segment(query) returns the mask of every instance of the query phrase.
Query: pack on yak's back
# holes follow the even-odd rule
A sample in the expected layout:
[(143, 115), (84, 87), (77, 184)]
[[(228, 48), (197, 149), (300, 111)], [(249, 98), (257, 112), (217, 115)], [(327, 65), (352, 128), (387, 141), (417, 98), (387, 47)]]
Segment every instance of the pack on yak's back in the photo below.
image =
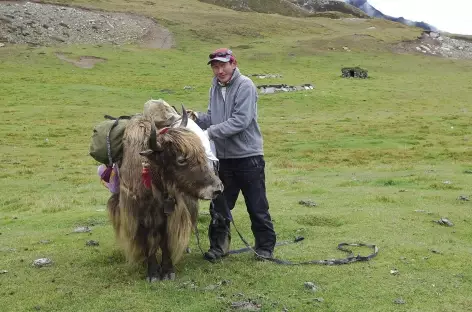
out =
[(123, 146), (122, 140), (127, 123), (132, 116), (127, 116), (113, 117), (108, 115), (104, 115), (106, 120), (99, 123), (94, 127), (89, 150), (90, 156), (100, 163), (110, 166), (121, 158)]

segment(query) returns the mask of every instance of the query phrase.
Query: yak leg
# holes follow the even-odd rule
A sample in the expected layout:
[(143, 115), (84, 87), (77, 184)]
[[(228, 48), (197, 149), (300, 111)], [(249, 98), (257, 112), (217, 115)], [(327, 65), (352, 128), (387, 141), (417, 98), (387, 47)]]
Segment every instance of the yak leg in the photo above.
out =
[(171, 256), (168, 246), (168, 242), (167, 233), (164, 232), (162, 238), (160, 246), (161, 246), (162, 253), (162, 257), (161, 268), (162, 266), (161, 275), (161, 279), (164, 280), (174, 280), (175, 278), (175, 274), (174, 267), (172, 263)]
[(159, 264), (158, 264), (155, 256), (153, 256), (148, 258), (148, 275), (146, 279), (148, 282), (152, 283), (160, 280), (159, 272), (160, 270)]
[[(147, 234), (146, 236), (148, 240), (146, 243), (146, 248), (147, 272), (147, 278), (148, 282), (153, 282), (158, 281), (160, 280), (160, 276), (161, 266), (158, 264), (156, 256), (156, 252), (157, 246), (154, 246), (154, 244), (149, 244), (149, 233), (145, 233)], [(151, 235), (155, 237), (157, 236), (153, 235)]]
[(155, 254), (148, 256), (147, 261), (147, 281), (150, 282), (155, 282), (160, 280), (160, 270), (161, 270), (160, 266), (157, 261), (156, 256)]

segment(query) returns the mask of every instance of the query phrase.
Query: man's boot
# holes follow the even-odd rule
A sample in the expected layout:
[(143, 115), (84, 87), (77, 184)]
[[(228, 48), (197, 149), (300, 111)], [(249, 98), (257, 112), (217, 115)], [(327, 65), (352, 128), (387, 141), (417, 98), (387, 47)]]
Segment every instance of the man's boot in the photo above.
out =
[(226, 220), (219, 216), (221, 218), (212, 218), (211, 222), (209, 226), (209, 234), (210, 248), (204, 255), (205, 259), (212, 262), (227, 256), (230, 249), (231, 238), (230, 229), (230, 221)]

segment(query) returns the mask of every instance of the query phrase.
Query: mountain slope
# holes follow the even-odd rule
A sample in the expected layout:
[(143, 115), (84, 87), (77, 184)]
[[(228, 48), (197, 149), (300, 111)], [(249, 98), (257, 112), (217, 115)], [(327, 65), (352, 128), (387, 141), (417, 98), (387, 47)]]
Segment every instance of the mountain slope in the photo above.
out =
[(355, 7), (341, 1), (335, 0), (287, 0), (306, 10), (310, 12), (310, 13), (325, 12), (329, 11), (334, 12), (338, 12), (355, 16), (360, 17), (366, 17), (363, 11)]
[(255, 12), (271, 14), (277, 14), (298, 17), (322, 16), (335, 17), (339, 17), (347, 15), (364, 18), (369, 17), (366, 13), (355, 7), (341, 1), (333, 0), (199, 0), (199, 1), (224, 7), (234, 10), (239, 11)]
[(436, 29), (435, 27), (426, 23), (422, 21), (420, 22), (408, 20), (402, 17), (398, 18), (383, 14), (382, 12), (378, 10), (370, 4), (369, 4), (367, 0), (346, 0), (346, 3), (358, 8), (366, 13), (371, 17), (380, 18), (392, 21), (397, 22), (410, 26), (418, 27), (427, 30), (435, 31)]

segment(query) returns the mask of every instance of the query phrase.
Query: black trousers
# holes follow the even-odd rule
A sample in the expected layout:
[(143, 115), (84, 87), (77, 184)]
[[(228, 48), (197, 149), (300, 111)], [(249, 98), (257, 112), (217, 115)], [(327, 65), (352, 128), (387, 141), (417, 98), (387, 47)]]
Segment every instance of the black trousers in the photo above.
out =
[(276, 241), (276, 236), (270, 214), (268, 201), (266, 196), (265, 177), (265, 162), (263, 156), (252, 156), (252, 157), (233, 159), (221, 159), (219, 162), (219, 176), (224, 185), (224, 190), (222, 195), (211, 203), (210, 210), (213, 216), (215, 212), (225, 219), (230, 221), (232, 218), (231, 211), (234, 207), (240, 192), (243, 194), (251, 222), (251, 227), (255, 240), (255, 248), (269, 251), (273, 251)]

